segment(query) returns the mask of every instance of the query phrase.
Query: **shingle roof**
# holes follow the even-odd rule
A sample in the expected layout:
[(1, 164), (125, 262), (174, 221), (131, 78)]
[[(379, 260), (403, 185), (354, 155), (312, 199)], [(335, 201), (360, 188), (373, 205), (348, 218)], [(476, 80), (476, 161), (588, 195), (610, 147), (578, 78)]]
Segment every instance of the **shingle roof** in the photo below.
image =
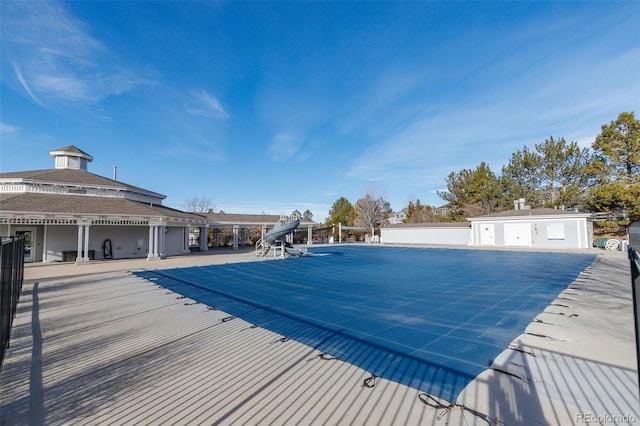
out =
[(279, 215), (253, 214), (237, 214), (215, 213), (210, 213), (205, 215), (212, 221), (223, 223), (237, 223), (238, 221), (254, 223), (275, 223), (279, 221), (280, 217)]
[[(254, 214), (237, 214), (215, 213), (209, 213), (205, 215), (209, 220), (222, 224), (254, 224), (259, 225), (263, 224), (270, 225), (277, 223), (280, 219), (280, 215)], [(308, 225), (314, 223), (310, 221), (301, 220), (301, 224)]]
[(68, 153), (72, 153), (77, 154), (82, 157), (88, 158), (90, 162), (93, 158), (92, 156), (73, 145), (68, 145), (68, 146), (57, 149), (50, 151), (50, 154), (55, 153), (63, 153), (61, 152)]
[(84, 214), (97, 215), (112, 215), (141, 216), (145, 217), (156, 216), (185, 219), (204, 220), (204, 216), (184, 212), (159, 205), (151, 205), (144, 203), (125, 199), (70, 195), (27, 193), (6, 193), (0, 195), (0, 211), (7, 212), (18, 212), (22, 214), (34, 213), (51, 214), (69, 214), (80, 215)]
[(468, 228), (472, 225), (468, 222), (428, 222), (424, 223), (405, 223), (391, 224), (383, 226), (383, 228)]
[[(279, 221), (280, 215), (220, 214), (197, 214), (185, 212), (160, 205), (156, 205), (118, 198), (114, 198), (38, 193), (0, 193), (0, 211), (24, 214), (32, 213), (51, 214), (74, 214), (142, 216), (161, 216), (189, 220), (202, 221), (206, 219), (223, 224), (239, 224), (271, 225)], [(19, 179), (34, 182), (56, 183), (108, 187), (151, 194), (161, 198), (166, 198), (161, 194), (81, 170), (73, 169), (45, 169), (39, 170), (0, 173), (0, 179)], [(55, 151), (70, 150), (76, 147), (70, 146)], [(302, 221), (306, 225), (313, 223), (310, 221)]]
[(39, 181), (54, 182), (108, 186), (126, 188), (130, 187), (130, 185), (87, 172), (87, 171), (75, 169), (45, 169), (40, 170), (13, 172), (0, 173), (0, 179), (6, 179), (15, 178)]
[(157, 193), (118, 181), (97, 175), (84, 170), (72, 169), (43, 169), (45, 170), (22, 171), (0, 173), (0, 179), (22, 179), (31, 181), (42, 182), (69, 183), (71, 184), (95, 186), (94, 185), (126, 189), (136, 192), (141, 192), (150, 193), (164, 198), (164, 195)]
[(486, 218), (499, 217), (512, 217), (535, 216), (572, 215), (581, 215), (588, 216), (589, 214), (561, 210), (550, 208), (537, 208), (535, 209), (526, 209), (510, 210), (498, 212), (480, 216), (474, 217), (474, 219)]

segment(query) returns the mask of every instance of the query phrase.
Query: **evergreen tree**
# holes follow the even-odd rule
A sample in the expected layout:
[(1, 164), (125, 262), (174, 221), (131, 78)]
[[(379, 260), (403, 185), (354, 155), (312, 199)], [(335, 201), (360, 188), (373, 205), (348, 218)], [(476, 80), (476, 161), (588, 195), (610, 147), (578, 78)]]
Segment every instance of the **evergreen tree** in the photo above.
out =
[(344, 197), (340, 197), (339, 199), (334, 202), (330, 211), (329, 212), (329, 216), (326, 220), (326, 225), (341, 223), (348, 226), (353, 226), (355, 214), (355, 210), (352, 204)]
[(312, 221), (313, 217), (313, 216), (312, 212), (308, 209), (303, 213), (303, 216), (302, 216), (305, 221)]
[(510, 200), (506, 200), (503, 181), (497, 177), (486, 163), (482, 162), (475, 170), (468, 169), (464, 169), (457, 173), (453, 172), (446, 178), (447, 186), (447, 191), (438, 191), (438, 195), (451, 204), (451, 215), (454, 220), (464, 220), (465, 217), (469, 217), (487, 214), (497, 211), (505, 207)]
[(410, 200), (406, 209), (406, 217), (403, 222), (406, 223), (423, 223), (436, 222), (436, 216), (434, 210), (431, 206), (426, 205), (422, 205), (419, 199), (414, 202)]
[(616, 120), (607, 125), (603, 125), (601, 134), (597, 136), (592, 146), (597, 163), (595, 165), (603, 183), (619, 180), (629, 182), (635, 182), (640, 176), (640, 121), (635, 119), (634, 112), (622, 112)]
[(527, 204), (533, 207), (550, 206), (573, 206), (580, 205), (584, 197), (584, 192), (588, 185), (590, 176), (587, 172), (587, 167), (589, 163), (589, 150), (585, 148), (580, 148), (576, 142), (567, 143), (564, 138), (556, 139), (552, 136), (543, 143), (535, 145), (535, 150), (531, 151), (526, 146), (512, 154), (509, 164), (503, 167), (503, 173), (504, 185), (509, 198), (513, 200), (523, 198), (527, 199)]
[(596, 184), (591, 188), (587, 203), (592, 210), (612, 213), (620, 213), (626, 215), (633, 220), (640, 220), (640, 121), (636, 119), (632, 112), (624, 112), (608, 125), (603, 125), (601, 134), (597, 136), (592, 146), (594, 153), (593, 160), (590, 166), (590, 170), (596, 177)]
[(534, 145), (540, 159), (538, 176), (545, 190), (545, 204), (549, 206), (558, 206), (562, 205), (573, 206), (581, 204), (582, 192), (587, 186), (588, 177), (585, 173), (585, 168), (588, 164), (589, 154), (588, 148), (581, 149), (576, 142), (567, 143), (564, 138), (556, 139), (552, 136), (543, 143)]
[(502, 168), (502, 175), (507, 196), (512, 200), (523, 198), (527, 200), (527, 204), (534, 208), (541, 207), (543, 203), (541, 191), (541, 182), (538, 171), (541, 167), (541, 157), (524, 146), (522, 151), (518, 150), (512, 156), (508, 164)]

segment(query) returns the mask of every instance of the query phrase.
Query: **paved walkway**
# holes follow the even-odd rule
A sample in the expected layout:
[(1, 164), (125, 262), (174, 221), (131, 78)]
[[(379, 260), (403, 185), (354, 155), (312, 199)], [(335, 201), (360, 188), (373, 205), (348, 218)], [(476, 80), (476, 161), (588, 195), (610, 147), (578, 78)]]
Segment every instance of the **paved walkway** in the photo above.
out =
[(367, 372), (335, 359), (326, 359), (316, 350), (273, 333), (193, 302), (128, 272), (134, 270), (257, 260), (253, 252), (222, 251), (150, 262), (143, 260), (99, 262), (79, 266), (63, 264), (27, 266), (25, 283), (12, 334), (12, 340), (0, 376), (0, 425), (54, 424), (352, 424), (359, 425), (488, 424), (552, 424), (622, 424), (640, 421), (633, 321), (628, 262), (624, 253), (606, 252), (545, 310), (494, 364), (469, 385), (457, 400), (459, 406), (449, 410), (415, 389), (377, 378), (374, 387)]

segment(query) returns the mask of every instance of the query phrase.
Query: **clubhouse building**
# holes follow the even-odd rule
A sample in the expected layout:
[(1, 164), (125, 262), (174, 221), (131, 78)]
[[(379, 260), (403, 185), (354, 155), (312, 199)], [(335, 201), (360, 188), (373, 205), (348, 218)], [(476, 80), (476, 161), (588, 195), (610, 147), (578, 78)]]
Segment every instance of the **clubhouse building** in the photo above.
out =
[[(169, 256), (189, 254), (193, 249), (204, 250), (226, 243), (235, 248), (243, 244), (249, 244), (262, 227), (272, 226), (281, 217), (272, 215), (247, 215), (195, 214), (163, 206), (165, 195), (90, 173), (87, 166), (94, 158), (73, 145), (50, 151), (54, 161), (54, 169), (0, 173), (0, 236), (24, 235), (26, 243), (25, 261), (37, 262), (73, 261), (81, 263), (96, 259), (143, 258), (154, 260)], [(311, 229), (314, 223), (306, 221), (301, 225), (308, 228), (307, 242), (311, 243)]]

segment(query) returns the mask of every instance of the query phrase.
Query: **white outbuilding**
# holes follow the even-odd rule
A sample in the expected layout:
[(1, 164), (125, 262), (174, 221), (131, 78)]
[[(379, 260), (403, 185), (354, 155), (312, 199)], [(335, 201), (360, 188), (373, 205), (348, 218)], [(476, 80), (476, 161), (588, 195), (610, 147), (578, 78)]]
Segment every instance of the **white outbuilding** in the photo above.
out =
[(475, 217), (467, 218), (471, 223), (471, 235), (470, 246), (498, 246), (571, 249), (584, 249), (591, 248), (593, 244), (593, 229), (591, 214), (544, 208), (536, 209), (519, 209), (506, 211)]
[(517, 247), (575, 249), (585, 249), (593, 247), (593, 227), (591, 214), (547, 208), (530, 209), (520, 203), (515, 210), (504, 211), (475, 217), (469, 217), (466, 222), (444, 222), (416, 224), (412, 223), (389, 225), (381, 228), (381, 242), (391, 244), (414, 244), (501, 247)]

